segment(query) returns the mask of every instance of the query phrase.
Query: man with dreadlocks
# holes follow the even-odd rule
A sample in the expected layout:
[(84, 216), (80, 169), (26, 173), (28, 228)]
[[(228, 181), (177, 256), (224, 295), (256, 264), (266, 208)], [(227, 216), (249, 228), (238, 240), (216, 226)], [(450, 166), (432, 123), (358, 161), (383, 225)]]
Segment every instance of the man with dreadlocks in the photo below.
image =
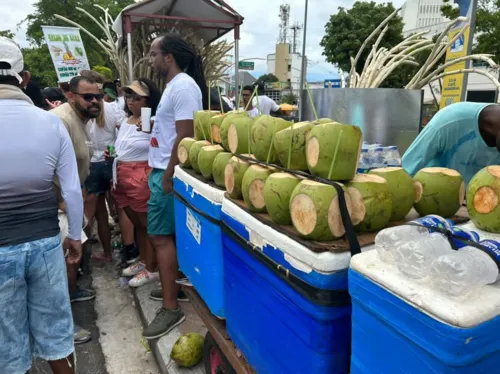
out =
[(177, 301), (186, 298), (180, 293), (176, 280), (178, 276), (178, 267), (175, 244), (174, 207), (172, 180), (175, 167), (178, 163), (177, 148), (181, 140), (194, 135), (193, 112), (207, 108), (207, 91), (201, 59), (192, 47), (177, 34), (168, 34), (153, 40), (150, 51), (150, 63), (154, 71), (161, 77), (166, 79), (167, 85), (157, 109), (151, 140), (149, 154), (149, 165), (153, 168), (148, 180), (151, 193), (148, 203), (148, 233), (155, 250), (159, 267), (162, 289), (151, 292), (151, 298), (163, 301), (163, 306), (158, 311), (154, 320), (143, 330), (143, 336), (148, 339), (153, 339), (164, 335), (184, 321), (185, 316)]

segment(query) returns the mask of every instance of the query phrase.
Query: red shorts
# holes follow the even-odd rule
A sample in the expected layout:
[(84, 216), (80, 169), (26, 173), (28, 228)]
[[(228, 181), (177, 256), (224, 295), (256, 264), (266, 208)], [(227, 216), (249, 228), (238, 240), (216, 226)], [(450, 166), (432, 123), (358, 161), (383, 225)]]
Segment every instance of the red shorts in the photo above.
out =
[(117, 182), (116, 186), (112, 191), (114, 197), (118, 208), (131, 207), (131, 209), (137, 212), (147, 212), (148, 209), (147, 204), (150, 196), (150, 192), (148, 184), (148, 179), (151, 169), (148, 165), (148, 161), (142, 161), (140, 162), (119, 162), (117, 166)]

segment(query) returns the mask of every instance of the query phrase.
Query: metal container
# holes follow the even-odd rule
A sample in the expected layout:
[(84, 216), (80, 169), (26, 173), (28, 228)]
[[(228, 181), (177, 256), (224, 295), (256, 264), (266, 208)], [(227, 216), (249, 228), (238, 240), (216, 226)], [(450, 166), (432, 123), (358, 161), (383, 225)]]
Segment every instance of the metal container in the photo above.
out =
[[(357, 125), (363, 130), (363, 140), (369, 143), (379, 143), (387, 146), (397, 145), (402, 155), (418, 135), (422, 118), (423, 90), (389, 89), (374, 89), (325, 88), (321, 89), (311, 89), (311, 95), (319, 118), (324, 117), (332, 118), (339, 123)], [(303, 113), (303, 120), (313, 120), (314, 116), (312, 108), (307, 92), (305, 89), (302, 93)]]

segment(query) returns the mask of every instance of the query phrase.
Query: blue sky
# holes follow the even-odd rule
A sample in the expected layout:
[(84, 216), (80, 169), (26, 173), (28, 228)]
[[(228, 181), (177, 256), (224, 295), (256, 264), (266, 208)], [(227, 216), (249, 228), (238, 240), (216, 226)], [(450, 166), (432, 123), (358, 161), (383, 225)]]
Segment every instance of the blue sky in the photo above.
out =
[[(279, 7), (283, 4), (290, 4), (291, 11), (290, 24), (297, 22), (303, 25), (304, 17), (304, 8), (305, 0), (224, 0), (243, 16), (244, 20), (241, 30), (240, 53), (241, 59), (251, 57), (266, 58), (268, 54), (273, 53), (279, 34)], [(324, 34), (324, 27), (331, 14), (335, 14), (339, 6), (349, 8), (355, 1), (337, 0), (309, 0), (307, 43), (306, 52), (309, 62), (307, 79), (312, 82), (337, 77), (337, 68), (331, 64), (327, 63), (322, 55), (322, 49), (319, 44)], [(2, 17), (0, 29), (9, 29), (16, 33), (16, 41), (23, 46), (27, 46), (24, 27), (16, 30), (16, 25), (28, 15), (33, 12), (33, 4), (36, 0), (0, 0), (0, 13)], [(256, 70), (250, 73), (257, 77), (267, 72), (266, 61), (256, 60), (255, 65)], [(402, 6), (405, 0), (393, 0), (394, 6)], [(375, 2), (381, 3), (386, 1), (375, 0)], [(232, 33), (229, 34), (228, 39), (232, 39)]]

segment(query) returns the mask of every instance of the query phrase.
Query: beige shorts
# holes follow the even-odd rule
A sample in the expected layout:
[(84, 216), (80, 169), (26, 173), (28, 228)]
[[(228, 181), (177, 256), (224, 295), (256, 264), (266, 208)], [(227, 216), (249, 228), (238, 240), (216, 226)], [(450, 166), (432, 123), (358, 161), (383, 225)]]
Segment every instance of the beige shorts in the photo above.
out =
[[(68, 221), (67, 216), (65, 212), (59, 209), (58, 214), (60, 231), (61, 237), (61, 241), (65, 241), (64, 240), (68, 234)], [(88, 238), (87, 237), (83, 229), (87, 225), (88, 221), (84, 216), (84, 221), (82, 230), (81, 235), (81, 240), (82, 244), (86, 242)]]

